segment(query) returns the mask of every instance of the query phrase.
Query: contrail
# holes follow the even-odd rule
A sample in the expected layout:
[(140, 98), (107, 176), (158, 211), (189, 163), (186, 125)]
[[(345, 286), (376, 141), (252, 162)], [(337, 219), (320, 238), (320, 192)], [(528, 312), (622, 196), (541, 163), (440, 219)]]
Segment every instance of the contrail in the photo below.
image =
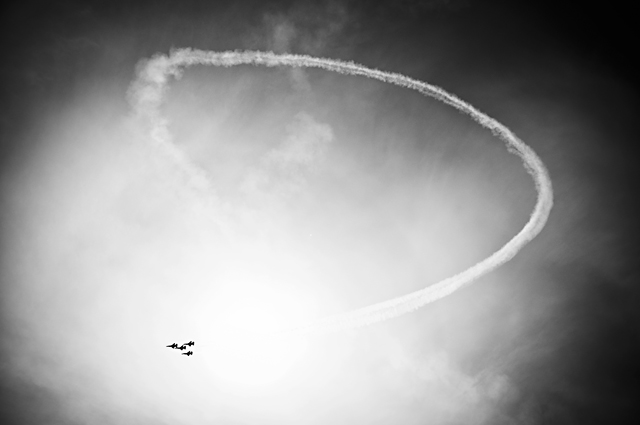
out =
[(186, 175), (195, 189), (206, 191), (211, 188), (205, 172), (194, 166), (172, 142), (166, 121), (159, 112), (169, 76), (179, 78), (183, 69), (191, 65), (234, 66), (244, 64), (269, 66), (314, 67), (349, 75), (368, 77), (414, 90), (450, 105), (468, 115), (503, 141), (510, 152), (520, 157), (536, 186), (537, 200), (529, 220), (521, 230), (501, 248), (485, 259), (457, 274), (425, 288), (399, 297), (348, 312), (328, 317), (302, 325), (297, 325), (282, 331), (277, 335), (302, 335), (329, 332), (368, 325), (408, 313), (450, 294), (500, 266), (512, 258), (541, 231), (547, 220), (553, 204), (552, 184), (547, 170), (535, 152), (503, 125), (462, 100), (438, 87), (400, 74), (381, 71), (350, 62), (300, 55), (253, 51), (237, 51), (215, 52), (190, 49), (172, 50), (169, 56), (159, 55), (142, 62), (138, 67), (136, 80), (132, 84), (128, 93), (135, 117), (147, 123), (152, 140)]

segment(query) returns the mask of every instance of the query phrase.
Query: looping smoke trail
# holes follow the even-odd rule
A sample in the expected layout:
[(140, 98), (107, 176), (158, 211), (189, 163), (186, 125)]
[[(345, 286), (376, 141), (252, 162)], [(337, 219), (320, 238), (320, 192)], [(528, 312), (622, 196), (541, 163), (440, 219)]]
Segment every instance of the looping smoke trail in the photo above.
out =
[(148, 124), (152, 140), (164, 154), (168, 155), (189, 178), (195, 188), (202, 191), (211, 187), (204, 172), (193, 165), (177, 147), (172, 144), (166, 122), (159, 110), (169, 76), (180, 78), (182, 68), (194, 65), (205, 65), (229, 67), (244, 64), (269, 66), (314, 67), (349, 75), (368, 77), (418, 91), (450, 105), (468, 115), (503, 141), (510, 152), (520, 157), (534, 181), (537, 192), (537, 201), (529, 220), (521, 230), (501, 248), (485, 259), (457, 274), (425, 288), (399, 297), (345, 313), (327, 317), (304, 325), (298, 325), (278, 333), (279, 336), (303, 335), (328, 332), (368, 325), (408, 313), (450, 294), (495, 269), (509, 260), (541, 231), (546, 222), (553, 204), (552, 184), (545, 166), (533, 150), (517, 137), (506, 127), (462, 100), (438, 87), (398, 74), (368, 68), (355, 63), (300, 55), (253, 51), (237, 51), (215, 52), (187, 49), (178, 49), (171, 52), (169, 56), (159, 55), (141, 63), (138, 69), (137, 78), (130, 87), (128, 94), (135, 116)]

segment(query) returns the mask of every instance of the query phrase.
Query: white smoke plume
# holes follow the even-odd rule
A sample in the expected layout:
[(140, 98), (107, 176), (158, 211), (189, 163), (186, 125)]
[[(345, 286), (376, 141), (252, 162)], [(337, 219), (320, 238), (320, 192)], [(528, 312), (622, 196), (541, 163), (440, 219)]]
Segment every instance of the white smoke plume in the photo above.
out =
[(408, 313), (448, 295), (495, 269), (512, 258), (541, 231), (546, 222), (553, 204), (552, 184), (546, 168), (534, 151), (503, 125), (462, 100), (438, 87), (400, 74), (381, 71), (350, 62), (300, 55), (253, 51), (235, 51), (217, 52), (188, 49), (172, 50), (169, 56), (159, 55), (141, 63), (138, 69), (137, 77), (130, 87), (129, 98), (135, 117), (146, 123), (152, 141), (164, 155), (168, 156), (185, 175), (195, 190), (212, 194), (210, 184), (204, 171), (192, 164), (180, 150), (172, 143), (167, 124), (160, 111), (168, 80), (172, 76), (179, 78), (183, 68), (195, 65), (221, 66), (226, 67), (247, 64), (269, 66), (314, 67), (349, 75), (367, 77), (414, 90), (450, 105), (468, 115), (503, 141), (510, 152), (518, 156), (533, 179), (537, 190), (537, 200), (529, 220), (521, 230), (502, 247), (485, 259), (457, 274), (420, 290), (392, 299), (348, 312), (327, 317), (307, 324), (297, 325), (282, 331), (280, 335), (302, 335), (329, 332), (363, 326), (379, 322)]

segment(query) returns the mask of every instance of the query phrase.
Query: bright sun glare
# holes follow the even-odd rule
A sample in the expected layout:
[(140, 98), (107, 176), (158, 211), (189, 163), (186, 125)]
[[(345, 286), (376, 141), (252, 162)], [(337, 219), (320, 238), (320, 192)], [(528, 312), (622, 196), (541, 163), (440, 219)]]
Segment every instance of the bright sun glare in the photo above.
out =
[[(229, 301), (216, 316), (216, 320), (219, 324), (214, 343), (206, 348), (206, 361), (212, 373), (229, 384), (245, 388), (272, 385), (285, 377), (307, 349), (304, 340), (278, 338), (268, 335), (274, 331), (287, 328), (295, 314), (294, 303), (266, 291), (259, 291), (263, 293), (244, 296), (225, 295)], [(253, 293), (255, 288), (248, 292)]]

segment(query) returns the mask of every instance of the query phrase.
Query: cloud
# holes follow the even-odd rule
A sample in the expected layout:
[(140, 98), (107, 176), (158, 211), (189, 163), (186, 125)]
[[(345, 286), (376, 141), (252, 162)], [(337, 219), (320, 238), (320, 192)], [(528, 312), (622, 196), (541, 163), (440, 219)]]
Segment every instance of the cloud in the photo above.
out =
[(442, 351), (411, 353), (407, 348), (391, 341), (388, 347), (388, 362), (395, 372), (391, 385), (402, 386), (398, 390), (407, 403), (418, 401), (435, 417), (441, 418), (436, 422), (461, 421), (468, 423), (486, 423), (493, 418), (497, 407), (512, 402), (518, 398), (518, 391), (508, 376), (496, 370), (488, 368), (472, 374), (465, 373), (446, 351)]
[(288, 11), (276, 13), (266, 12), (262, 18), (262, 25), (258, 28), (248, 37), (247, 42), (251, 48), (256, 48), (269, 50), (279, 53), (289, 53), (295, 51), (315, 55), (321, 55), (339, 39), (349, 19), (349, 12), (342, 2), (328, 1), (319, 3), (311, 2), (295, 3)]
[(239, 187), (240, 196), (237, 202), (230, 206), (233, 213), (230, 224), (234, 229), (235, 239), (239, 238), (241, 234), (274, 238), (288, 227), (285, 217), (292, 203), (304, 195), (310, 177), (317, 173), (322, 165), (328, 149), (334, 138), (331, 126), (317, 122), (309, 113), (299, 112), (288, 126), (285, 139), (278, 145), (264, 154), (255, 168), (247, 173)]
[(315, 171), (323, 160), (329, 145), (333, 140), (333, 132), (330, 125), (319, 123), (309, 114), (300, 111), (295, 117), (292, 123), (288, 126), (286, 139), (279, 146), (267, 153), (261, 161), (258, 169), (248, 175), (242, 185), (242, 191), (249, 196), (260, 196), (268, 193), (281, 197), (288, 197), (300, 192), (304, 186), (307, 176)]
[[(278, 53), (291, 53), (295, 52), (319, 56), (326, 55), (327, 51), (336, 46), (339, 39), (341, 46), (345, 45), (344, 29), (351, 18), (346, 7), (342, 2), (334, 1), (326, 1), (324, 2), (305, 2), (295, 3), (288, 11), (275, 13), (267, 12), (262, 17), (262, 24), (247, 37), (246, 44), (249, 48), (254, 49), (272, 51)], [(290, 76), (295, 87), (300, 90), (307, 91), (311, 89), (304, 69), (296, 67), (288, 70)]]

